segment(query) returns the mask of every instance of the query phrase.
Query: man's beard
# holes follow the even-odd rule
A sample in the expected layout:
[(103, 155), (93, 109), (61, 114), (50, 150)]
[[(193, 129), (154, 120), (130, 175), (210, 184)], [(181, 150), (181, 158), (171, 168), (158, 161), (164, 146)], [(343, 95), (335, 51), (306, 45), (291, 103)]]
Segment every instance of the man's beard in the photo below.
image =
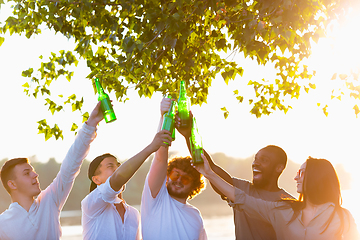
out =
[(172, 191), (171, 184), (172, 183), (168, 184), (167, 183), (167, 188), (169, 195), (173, 197), (187, 199), (191, 192), (191, 190), (190, 190), (186, 192), (176, 192)]

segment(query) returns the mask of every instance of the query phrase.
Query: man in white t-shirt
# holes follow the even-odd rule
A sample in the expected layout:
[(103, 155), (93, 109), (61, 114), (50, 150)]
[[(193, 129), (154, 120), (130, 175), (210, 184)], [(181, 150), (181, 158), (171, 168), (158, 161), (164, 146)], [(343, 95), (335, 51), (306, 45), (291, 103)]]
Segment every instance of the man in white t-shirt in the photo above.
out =
[(0, 215), (0, 240), (20, 240), (24, 239), (41, 240), (48, 239), (55, 240), (61, 238), (60, 212), (62, 209), (73, 185), (75, 178), (78, 174), (83, 160), (87, 155), (89, 150), (90, 144), (96, 137), (96, 125), (103, 119), (103, 115), (100, 109), (100, 101), (91, 113), (87, 122), (81, 128), (61, 165), (60, 170), (56, 177), (53, 181), (45, 190), (41, 191), (38, 179), (38, 175), (30, 164), (27, 158), (19, 158), (11, 159), (5, 162), (1, 169), (1, 180), (3, 185), (11, 197), (12, 202), (7, 210)]
[[(163, 239), (170, 240), (190, 240), (207, 239), (202, 218), (198, 209), (188, 203), (187, 200), (192, 198), (199, 194), (205, 186), (204, 178), (190, 164), (190, 157), (177, 157), (168, 162), (168, 146), (164, 147), (162, 145), (156, 153), (145, 181), (141, 204), (141, 222), (143, 239), (148, 240), (152, 239), (157, 240)], [(168, 111), (171, 103), (171, 99), (165, 97), (160, 104), (161, 115)], [(162, 122), (163, 118), (161, 117), (160, 126)]]
[(113, 155), (107, 153), (97, 157), (92, 161), (89, 167), (88, 176), (91, 181), (90, 192), (81, 202), (82, 212), (83, 239), (96, 240), (110, 240), (114, 239), (131, 240), (142, 240), (141, 233), (140, 215), (137, 209), (127, 204), (122, 198), (122, 192), (124, 191), (125, 185), (147, 158), (161, 146), (169, 146), (166, 144), (171, 144), (171, 135), (169, 131), (164, 130), (157, 133), (150, 144), (135, 156), (124, 162), (121, 166)]

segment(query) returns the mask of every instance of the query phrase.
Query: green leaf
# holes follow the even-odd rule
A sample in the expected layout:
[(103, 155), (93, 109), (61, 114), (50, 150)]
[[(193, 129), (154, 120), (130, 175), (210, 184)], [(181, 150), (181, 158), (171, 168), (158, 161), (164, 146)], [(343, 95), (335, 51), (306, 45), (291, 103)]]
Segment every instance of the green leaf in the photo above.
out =
[(70, 131), (75, 131), (79, 128), (78, 127), (75, 123), (73, 123)]
[(224, 113), (223, 112), (224, 115), (224, 117), (226, 120), (229, 114), (228, 109), (227, 111), (226, 107), (222, 107), (221, 109)]
[(83, 119), (82, 121), (83, 123), (88, 120), (89, 116), (89, 114), (90, 113), (86, 112), (82, 115)]
[(2, 45), (5, 40), (5, 38), (4, 37), (0, 37), (0, 47)]

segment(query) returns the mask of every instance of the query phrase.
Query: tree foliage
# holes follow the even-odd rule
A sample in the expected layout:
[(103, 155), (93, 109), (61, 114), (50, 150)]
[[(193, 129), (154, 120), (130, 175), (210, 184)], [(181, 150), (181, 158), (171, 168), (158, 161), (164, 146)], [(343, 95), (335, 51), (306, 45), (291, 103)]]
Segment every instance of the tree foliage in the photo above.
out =
[[(248, 84), (254, 87), (254, 98), (245, 99), (243, 89), (234, 89), (234, 97), (240, 102), (246, 102), (252, 106), (251, 113), (257, 116), (268, 115), (276, 110), (287, 112), (292, 107), (286, 104), (285, 98), (298, 98), (302, 90), (307, 92), (316, 85), (310, 80), (314, 74), (300, 62), (310, 55), (310, 40), (316, 41), (324, 35), (327, 24), (344, 13), (346, 0), (207, 0), (203, 1), (181, 0), (92, 0), (13, 0), (13, 14), (0, 26), (0, 33), (23, 34), (28, 38), (41, 32), (45, 28), (73, 40), (77, 46), (71, 51), (63, 50), (57, 53), (52, 53), (49, 59), (42, 62), (40, 67), (36, 70), (31, 66), (23, 72), (23, 76), (29, 78), (29, 82), (23, 85), (27, 94), (36, 98), (39, 93), (47, 98), (45, 103), (53, 114), (63, 109), (64, 104), (71, 104), (73, 111), (81, 110), (83, 99), (75, 95), (61, 96), (65, 101), (59, 103), (52, 100), (51, 91), (52, 83), (58, 79), (66, 79), (70, 82), (74, 73), (70, 69), (81, 61), (86, 61), (90, 73), (87, 77), (91, 81), (95, 76), (102, 80), (102, 84), (109, 92), (114, 91), (118, 101), (126, 101), (128, 88), (135, 88), (140, 97), (150, 97), (156, 92), (176, 96), (180, 80), (185, 80), (192, 104), (201, 104), (206, 102), (209, 88), (219, 72), (226, 83), (242, 75), (245, 69), (233, 60), (234, 55), (241, 53), (247, 58), (253, 59), (260, 65), (270, 64), (276, 67), (277, 77), (269, 80), (266, 75), (261, 81), (249, 80)], [(52, 128), (47, 125), (45, 120), (40, 120), (38, 129), (49, 136), (62, 137), (61, 131), (56, 125)], [(228, 111), (224, 107), (224, 116), (228, 116)], [(5, 40), (0, 35), (0, 45)], [(77, 126), (72, 125), (72, 130), (76, 130)], [(84, 113), (84, 121), (89, 113)]]

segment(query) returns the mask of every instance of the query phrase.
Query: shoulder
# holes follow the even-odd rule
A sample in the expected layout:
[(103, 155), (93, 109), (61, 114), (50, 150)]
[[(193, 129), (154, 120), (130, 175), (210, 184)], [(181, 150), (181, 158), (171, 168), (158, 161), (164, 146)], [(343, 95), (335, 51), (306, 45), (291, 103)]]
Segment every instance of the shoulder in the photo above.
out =
[(233, 185), (238, 188), (241, 188), (242, 189), (247, 187), (248, 188), (252, 186), (252, 183), (250, 181), (234, 177), (232, 178), (233, 180)]
[(281, 188), (280, 192), (279, 190), (278, 193), (279, 197), (282, 199), (297, 199), (285, 190)]

